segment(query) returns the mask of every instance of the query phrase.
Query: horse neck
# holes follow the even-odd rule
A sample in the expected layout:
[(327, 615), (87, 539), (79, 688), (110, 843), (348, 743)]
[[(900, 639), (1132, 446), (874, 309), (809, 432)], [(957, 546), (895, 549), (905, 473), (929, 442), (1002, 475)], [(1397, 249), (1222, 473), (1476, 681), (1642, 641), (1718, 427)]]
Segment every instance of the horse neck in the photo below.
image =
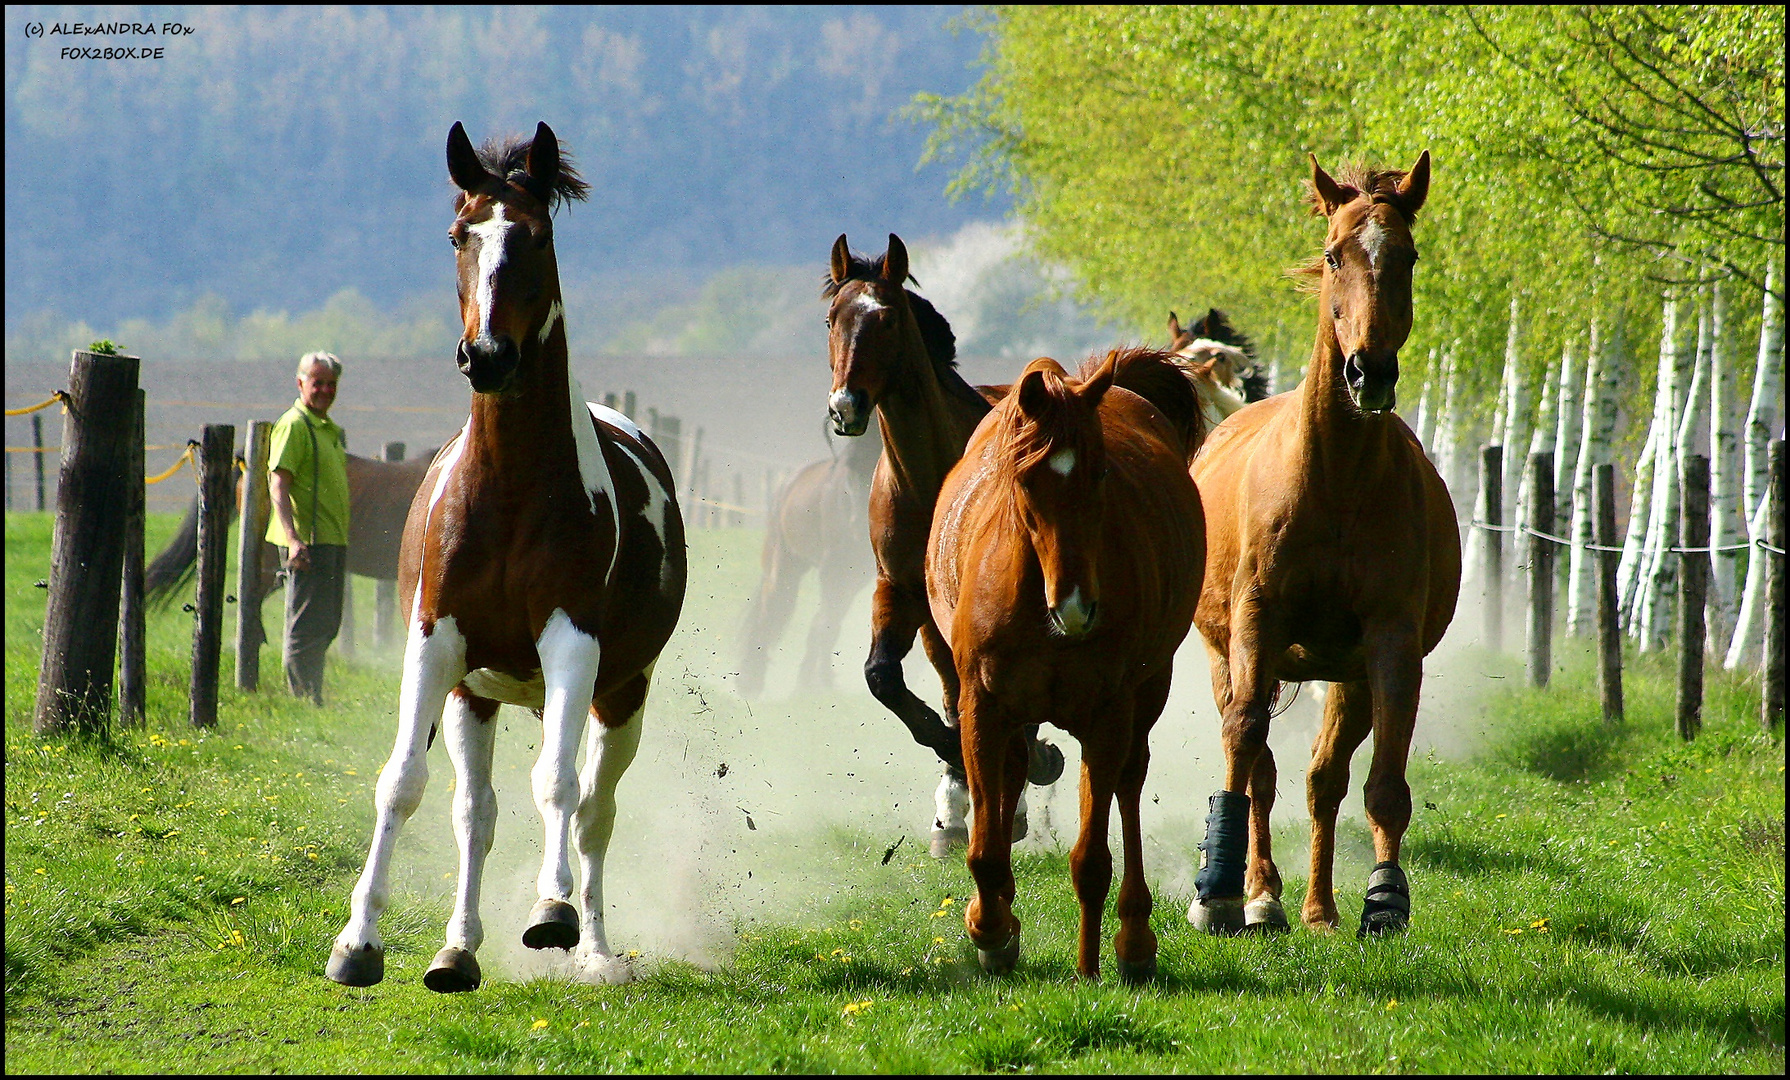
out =
[(493, 477), (538, 475), (528, 468), (535, 461), (576, 460), (576, 445), (571, 423), (572, 389), (567, 345), (562, 317), (553, 327), (545, 343), (531, 333), (520, 362), (528, 373), (522, 385), (505, 394), (473, 394), (467, 451), (475, 456), (506, 467), (486, 473)]
[(1324, 313), (1329, 310), (1328, 281), (1320, 297), (1320, 318), (1311, 360), (1299, 392), (1301, 396), (1299, 411), (1301, 459), (1302, 470), (1316, 482), (1331, 474), (1353, 475), (1386, 445), (1387, 434), (1395, 429), (1391, 415), (1373, 416), (1363, 415), (1350, 399), (1344, 376), (1345, 361), (1331, 320)]
[(877, 408), (883, 443), (883, 457), (889, 461), (894, 480), (900, 489), (923, 497), (936, 496), (947, 473), (960, 457), (969, 435), (986, 409), (979, 411), (950, 395), (938, 379), (917, 327), (910, 322), (897, 363), (904, 376), (891, 382)]

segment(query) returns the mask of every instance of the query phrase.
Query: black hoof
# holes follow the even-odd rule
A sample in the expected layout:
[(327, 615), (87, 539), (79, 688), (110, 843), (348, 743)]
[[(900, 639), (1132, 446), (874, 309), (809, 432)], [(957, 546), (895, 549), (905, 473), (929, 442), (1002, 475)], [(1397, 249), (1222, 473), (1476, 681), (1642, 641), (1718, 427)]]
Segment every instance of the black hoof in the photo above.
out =
[(326, 969), (326, 976), (344, 986), (365, 987), (376, 985), (384, 978), (384, 950), (369, 946), (357, 949), (350, 949), (338, 944), (333, 947)]
[(1028, 780), (1032, 785), (1045, 786), (1053, 783), (1062, 776), (1065, 766), (1065, 758), (1062, 750), (1046, 740), (1037, 739), (1029, 747)]
[(1015, 967), (1020, 954), (1021, 944), (1020, 934), (1016, 931), (1003, 946), (994, 950), (977, 949), (978, 963), (984, 972), (991, 975), (1005, 975), (1011, 973)]
[(1130, 963), (1121, 958), (1116, 959), (1116, 971), (1120, 981), (1128, 985), (1140, 985), (1153, 981), (1157, 973), (1156, 957), (1152, 956), (1148, 960), (1138, 963)]
[(523, 944), (530, 949), (571, 949), (579, 943), (578, 913), (571, 904), (559, 900), (543, 899), (537, 901), (530, 913), (530, 922), (523, 934)]
[(1384, 862), (1377, 865), (1370, 876), (1363, 910), (1357, 935), (1359, 939), (1401, 933), (1409, 928), (1410, 901), (1408, 882), (1402, 870), (1394, 863)]
[(450, 993), (467, 992), (477, 989), (481, 982), (480, 968), (473, 954), (465, 950), (450, 946), (439, 950), (423, 978), (425, 988), (438, 993)]
[(967, 828), (960, 827), (940, 828), (935, 826), (931, 833), (929, 845), (930, 854), (936, 859), (944, 859), (951, 858), (955, 852), (967, 846), (968, 836)]

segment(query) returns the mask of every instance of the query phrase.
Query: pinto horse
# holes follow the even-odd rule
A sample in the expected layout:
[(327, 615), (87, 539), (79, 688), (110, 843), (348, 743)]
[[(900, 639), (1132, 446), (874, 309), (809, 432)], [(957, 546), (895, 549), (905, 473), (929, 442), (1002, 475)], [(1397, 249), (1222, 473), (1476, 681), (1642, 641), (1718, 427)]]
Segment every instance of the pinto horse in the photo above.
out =
[(1205, 316), (1184, 329), (1173, 310), (1169, 314), (1170, 351), (1194, 383), (1209, 427), (1216, 425), (1248, 403), (1264, 399), (1268, 396), (1268, 382), (1257, 361), (1253, 343), (1229, 323), (1223, 312), (1213, 307)]
[[(449, 132), (446, 163), (458, 191), (449, 239), (455, 249), (463, 333), (456, 360), (472, 388), (471, 418), (435, 458), (408, 514), (398, 577), (409, 623), (395, 748), (376, 785), (374, 841), (345, 927), (335, 939), (327, 974), (346, 985), (369, 985), (383, 978), (383, 945), (375, 924), (386, 905), (389, 864), (397, 833), (421, 801), (427, 775), (425, 753), (439, 724), (459, 780), (453, 801), (461, 870), (446, 942), (423, 978), (438, 993), (474, 989), (481, 977), (475, 954), (484, 937), (478, 911), (480, 880), (497, 818), (492, 763), (499, 702), (531, 708), (543, 723), (542, 751), (530, 779), (545, 826), (545, 852), (524, 946), (573, 949), (583, 968), (612, 982), (630, 977), (606, 941), (602, 887), (604, 858), (614, 823), (616, 785), (637, 751), (652, 669), (678, 618), (686, 585), (685, 539), (670, 472), (657, 447), (625, 416), (585, 400), (569, 368), (551, 210), (588, 192), (543, 122), (531, 140), (491, 141), (476, 152), (458, 121)], [(572, 905), (568, 843), (577, 848), (583, 879), (579, 910)], [(574, 761), (587, 727), (589, 736), (582, 776)]]
[(1269, 825), (1277, 771), (1267, 741), (1272, 703), (1281, 680), (1331, 682), (1308, 776), (1308, 804), (1312, 821), (1311, 873), (1302, 918), (1312, 928), (1335, 928), (1339, 922), (1332, 881), (1336, 813), (1347, 788), (1350, 756), (1371, 731), (1375, 743), (1364, 796), (1378, 863), (1369, 876), (1359, 936), (1401, 931), (1409, 924), (1409, 889), (1397, 859), (1412, 807), (1405, 769), (1419, 701), (1423, 657), (1435, 647), (1452, 619), (1459, 588), (1460, 552), (1454, 507), (1445, 485), (1404, 422), (1394, 414), (1397, 354), (1412, 326), (1411, 279), (1417, 254), (1409, 228), (1429, 189), (1427, 150), (1409, 172), (1356, 169), (1333, 181), (1312, 158), (1312, 204), (1329, 222), (1324, 251), (1302, 271), (1317, 284), (1319, 319), (1310, 367), (1297, 390), (1245, 407), (1214, 430), (1191, 468), (1206, 512), (1208, 559), (1195, 622), (1207, 644), (1226, 757), (1223, 789), (1212, 796), (1191, 922), (1213, 933), (1287, 930)]
[(1147, 924), (1153, 902), (1143, 874), (1139, 799), (1149, 760), (1148, 735), (1168, 699), (1174, 653), (1188, 632), (1202, 579), (1205, 543), (1199, 496), (1187, 470), (1204, 425), (1194, 390), (1167, 353), (1132, 348), (1089, 359), (1073, 381), (1053, 359), (1039, 358), (1027, 367), (1013, 392), (980, 424), (942, 489), (928, 547), (927, 580), (933, 616), (952, 649), (961, 688), (958, 707), (969, 786), (977, 811), (966, 857), (978, 891), (964, 915), (983, 969), (1004, 974), (1018, 959), (1020, 925), (1011, 910), (1015, 887), (1006, 828), (1025, 780), (1027, 726), (1047, 720), (1075, 735), (1082, 747), (1081, 830), (1069, 863), (1081, 911), (1077, 970), (1087, 979), (1099, 976), (1101, 914), (1113, 872), (1107, 840), (1109, 807), (1117, 795), (1125, 859), (1117, 909), (1121, 925), (1115, 944), (1121, 977), (1147, 980), (1155, 971), (1156, 937)]
[[(830, 301), (827, 317), (833, 383), (827, 405), (837, 434), (862, 436), (875, 412), (884, 444), (870, 492), (869, 533), (876, 566), (871, 649), (864, 668), (869, 691), (905, 724), (917, 743), (932, 749), (946, 768), (935, 795), (936, 816), (931, 829), (930, 851), (940, 859), (967, 841), (970, 802), (956, 722), (957, 676), (951, 653), (929, 610), (925, 574), (926, 546), (939, 489), (974, 429), (1004, 391), (970, 386), (955, 369), (955, 338), (947, 321), (929, 302), (904, 286), (909, 277), (907, 249), (894, 233), (882, 258), (871, 259), (852, 253), (842, 233), (835, 242), (821, 294)], [(917, 634), (943, 686), (947, 718), (943, 720), (906, 686), (901, 664)], [(1036, 739), (1035, 725), (1028, 734), (1029, 778), (1038, 785), (1053, 783), (1063, 770), (1062, 751)], [(1024, 800), (1014, 822), (1016, 839), (1026, 834)]]
[(773, 501), (761, 554), (761, 583), (743, 618), (739, 680), (741, 691), (752, 697), (761, 691), (771, 652), (790, 618), (803, 578), (813, 568), (821, 596), (809, 630), (798, 678), (802, 686), (831, 688), (832, 656), (842, 625), (842, 615), (873, 576), (872, 556), (865, 537), (869, 486), (882, 448), (879, 436), (851, 441), (843, 454), (808, 464), (787, 483)]

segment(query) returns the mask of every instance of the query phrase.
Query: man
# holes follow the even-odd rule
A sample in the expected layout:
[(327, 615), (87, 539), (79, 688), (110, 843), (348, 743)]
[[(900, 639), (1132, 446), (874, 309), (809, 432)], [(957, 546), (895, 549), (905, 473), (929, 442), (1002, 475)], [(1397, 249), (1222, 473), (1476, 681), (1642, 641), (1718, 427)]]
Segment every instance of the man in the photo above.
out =
[(287, 569), (284, 662), (288, 690), (321, 706), (325, 652), (340, 628), (346, 573), (349, 502), (344, 432), (327, 414), (337, 395), (341, 361), (329, 352), (310, 352), (300, 359), (297, 371), (298, 400), (274, 425), (270, 444), (269, 481), (273, 512), (266, 538), (282, 548), (282, 559)]

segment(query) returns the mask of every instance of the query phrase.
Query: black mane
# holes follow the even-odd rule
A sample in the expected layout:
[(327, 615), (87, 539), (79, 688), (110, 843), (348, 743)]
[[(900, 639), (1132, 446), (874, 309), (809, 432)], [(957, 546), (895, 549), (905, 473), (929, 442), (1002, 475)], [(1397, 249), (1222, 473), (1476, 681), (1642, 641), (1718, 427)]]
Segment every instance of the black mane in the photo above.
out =
[(490, 137), (476, 151), (479, 161), (487, 171), (501, 180), (519, 185), (548, 206), (550, 212), (565, 202), (588, 199), (589, 186), (578, 174), (569, 153), (562, 142), (559, 148), (559, 170), (551, 185), (542, 185), (527, 174), (527, 157), (533, 141), (532, 137), (511, 135)]
[[(965, 381), (956, 369), (955, 335), (948, 322), (929, 301), (904, 285), (903, 289), (939, 382), (948, 392), (987, 408), (987, 400)], [(821, 297), (831, 300), (845, 282), (853, 280), (872, 281), (881, 279), (885, 255), (872, 258), (850, 251), (847, 260), (847, 272), (842, 280), (834, 281), (830, 270), (823, 274)], [(910, 272), (906, 280), (919, 284)]]
[(1207, 315), (1188, 328), (1193, 337), (1204, 337), (1239, 349), (1248, 357), (1251, 363), (1247, 374), (1242, 375), (1245, 402), (1262, 400), (1269, 396), (1268, 376), (1263, 372), (1253, 340), (1230, 324), (1226, 315), (1218, 309), (1210, 308)]

